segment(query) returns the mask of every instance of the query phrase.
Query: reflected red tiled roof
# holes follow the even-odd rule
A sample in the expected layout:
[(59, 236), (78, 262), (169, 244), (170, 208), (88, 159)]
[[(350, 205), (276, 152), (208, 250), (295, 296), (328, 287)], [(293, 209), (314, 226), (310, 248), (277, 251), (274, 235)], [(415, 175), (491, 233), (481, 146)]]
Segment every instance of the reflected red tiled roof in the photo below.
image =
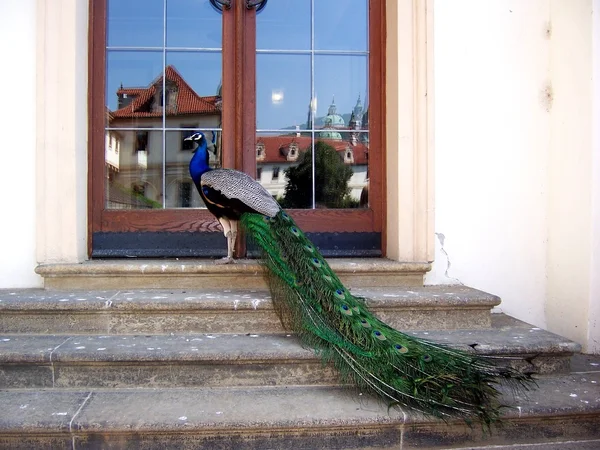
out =
[[(256, 139), (257, 144), (263, 144), (265, 151), (265, 158), (259, 162), (264, 163), (287, 163), (287, 150), (292, 143), (296, 143), (298, 147), (299, 151), (304, 151), (310, 147), (312, 142), (312, 138), (308, 136), (282, 135), (284, 136), (260, 136)], [(345, 151), (349, 148), (352, 149), (354, 157), (354, 164), (367, 164), (368, 147), (363, 143), (359, 143), (352, 145), (349, 141), (326, 139), (319, 139), (317, 136), (317, 141), (323, 142), (333, 147), (338, 153)]]
[[(200, 114), (220, 114), (220, 110), (217, 105), (218, 96), (211, 96), (201, 97), (194, 91), (173, 66), (168, 66), (165, 71), (166, 79), (174, 83), (177, 87), (176, 107), (167, 107), (166, 116), (173, 115)], [(151, 83), (147, 88), (122, 88), (117, 91), (117, 94), (124, 94), (135, 97), (130, 104), (122, 108), (112, 111), (114, 119), (123, 118), (162, 117), (162, 112), (160, 109), (153, 111), (151, 107), (151, 103), (157, 92), (157, 86), (162, 85), (162, 75)]]
[(141, 88), (143, 87), (137, 88), (125, 88), (121, 87), (117, 92), (118, 95), (121, 94), (136, 96), (141, 94), (145, 92), (148, 88)]

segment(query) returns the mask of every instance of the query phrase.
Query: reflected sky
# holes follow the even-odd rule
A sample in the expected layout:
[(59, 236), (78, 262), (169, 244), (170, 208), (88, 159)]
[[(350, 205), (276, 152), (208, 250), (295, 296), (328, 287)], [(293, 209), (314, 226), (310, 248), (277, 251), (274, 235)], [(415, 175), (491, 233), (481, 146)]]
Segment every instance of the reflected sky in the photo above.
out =
[[(360, 95), (364, 105), (368, 104), (367, 91), (367, 0), (314, 0), (314, 5), (311, 0), (270, 0), (267, 6), (257, 17), (257, 124), (258, 128), (275, 129), (306, 125), (312, 93), (317, 97), (316, 117), (325, 116), (334, 96), (338, 114), (349, 115)], [(201, 96), (215, 96), (221, 83), (222, 16), (205, 0), (108, 0), (107, 29), (107, 77), (106, 96), (108, 109), (114, 110), (117, 106), (116, 92), (121, 87), (145, 87), (162, 74), (163, 62), (173, 65), (193, 89)], [(132, 47), (127, 53), (121, 50)], [(325, 50), (329, 54), (318, 54)]]

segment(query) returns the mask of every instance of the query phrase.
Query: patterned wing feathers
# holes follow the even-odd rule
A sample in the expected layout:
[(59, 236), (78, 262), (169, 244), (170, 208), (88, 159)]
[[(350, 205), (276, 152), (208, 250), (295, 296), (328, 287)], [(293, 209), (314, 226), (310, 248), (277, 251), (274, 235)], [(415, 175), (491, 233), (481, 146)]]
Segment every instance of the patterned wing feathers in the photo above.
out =
[(203, 174), (201, 180), (201, 186), (207, 186), (219, 192), (228, 199), (240, 201), (252, 210), (267, 216), (274, 217), (281, 209), (279, 205), (264, 187), (251, 177), (244, 173), (228, 169), (216, 169)]

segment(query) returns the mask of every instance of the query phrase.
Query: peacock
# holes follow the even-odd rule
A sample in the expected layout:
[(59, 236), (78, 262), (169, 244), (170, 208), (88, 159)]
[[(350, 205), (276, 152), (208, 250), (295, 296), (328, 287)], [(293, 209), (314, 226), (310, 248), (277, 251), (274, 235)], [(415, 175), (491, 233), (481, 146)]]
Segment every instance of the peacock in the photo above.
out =
[(339, 372), (342, 382), (351, 383), (379, 397), (390, 406), (407, 407), (427, 415), (447, 420), (457, 417), (471, 423), (478, 420), (488, 426), (499, 419), (502, 403), (498, 384), (505, 383), (518, 390), (529, 390), (535, 383), (531, 375), (494, 364), (490, 359), (424, 340), (395, 330), (374, 316), (367, 308), (365, 299), (352, 294), (342, 283), (319, 252), (293, 220), (261, 185), (245, 173), (229, 169), (210, 169), (206, 136), (200, 131), (186, 138), (198, 144), (189, 166), (191, 177), (208, 209), (221, 222), (229, 249), (222, 263), (231, 263), (239, 224), (263, 251), (261, 259), (275, 309), (284, 327), (295, 332), (302, 344), (315, 350), (325, 363), (331, 363)]

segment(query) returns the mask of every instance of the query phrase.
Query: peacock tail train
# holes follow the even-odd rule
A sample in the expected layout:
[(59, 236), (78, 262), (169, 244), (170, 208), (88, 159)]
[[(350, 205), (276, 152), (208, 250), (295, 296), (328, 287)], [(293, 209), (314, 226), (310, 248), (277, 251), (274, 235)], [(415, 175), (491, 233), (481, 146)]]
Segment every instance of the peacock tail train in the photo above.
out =
[(298, 334), (303, 344), (314, 349), (327, 363), (331, 362), (339, 372), (343, 382), (350, 382), (380, 397), (391, 406), (406, 406), (422, 413), (446, 420), (459, 416), (467, 421), (480, 420), (488, 426), (498, 419), (502, 407), (498, 385), (505, 382), (515, 389), (527, 390), (535, 383), (530, 376), (510, 368), (497, 366), (488, 359), (408, 335), (393, 329), (377, 318), (367, 309), (364, 299), (353, 295), (344, 286), (315, 247), (307, 238), (286, 212), (281, 210), (273, 217), (252, 213), (244, 213), (241, 218), (242, 226), (262, 250), (262, 261), (275, 308), (284, 326)]

